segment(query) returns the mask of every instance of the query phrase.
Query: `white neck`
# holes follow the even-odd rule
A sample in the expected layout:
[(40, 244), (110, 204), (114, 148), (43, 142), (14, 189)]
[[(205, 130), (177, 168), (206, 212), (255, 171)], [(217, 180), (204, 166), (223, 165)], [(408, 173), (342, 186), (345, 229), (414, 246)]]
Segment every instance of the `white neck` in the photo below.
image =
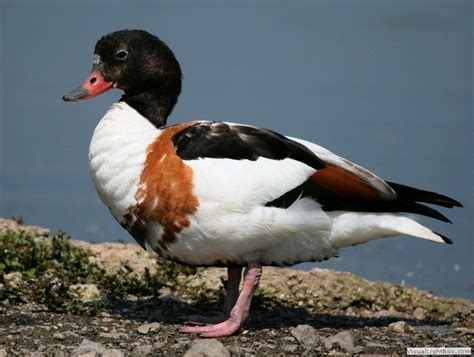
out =
[(146, 150), (149, 144), (159, 135), (160, 131), (134, 109), (124, 102), (113, 104), (96, 127), (90, 144), (89, 157), (91, 176), (95, 187), (102, 201), (107, 205), (115, 219), (121, 222), (129, 207), (135, 203), (135, 194), (146, 157)]

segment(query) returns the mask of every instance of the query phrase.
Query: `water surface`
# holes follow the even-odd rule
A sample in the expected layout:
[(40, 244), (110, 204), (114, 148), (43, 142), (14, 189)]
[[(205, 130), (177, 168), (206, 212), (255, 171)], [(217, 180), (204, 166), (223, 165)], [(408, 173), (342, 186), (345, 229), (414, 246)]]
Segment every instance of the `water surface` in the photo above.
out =
[(318, 264), (302, 264), (302, 269), (318, 266), (353, 272), (367, 278), (415, 286), (449, 296), (461, 296), (474, 299), (473, 229), (472, 94), (472, 14), (470, 1), (377, 1), (261, 2), (257, 5), (245, 2), (181, 1), (157, 2), (147, 1), (121, 2), (106, 1), (32, 2), (3, 0), (1, 4), (1, 178), (0, 217), (23, 217), (26, 222), (65, 231), (77, 238), (93, 241), (132, 241), (98, 200), (88, 175), (88, 145), (93, 129), (109, 105), (121, 95), (114, 90), (88, 102), (73, 104), (62, 103), (61, 96), (81, 83), (91, 67), (93, 46), (102, 34), (125, 28), (141, 28), (157, 34), (173, 48), (184, 69), (184, 90), (169, 123), (199, 119), (232, 121), (252, 124), (316, 142), (390, 180), (447, 194), (463, 202), (466, 208), (445, 212), (453, 221), (453, 226), (422, 217), (421, 222), (450, 237), (456, 244), (448, 246), (406, 237), (386, 239), (342, 251), (341, 258)]

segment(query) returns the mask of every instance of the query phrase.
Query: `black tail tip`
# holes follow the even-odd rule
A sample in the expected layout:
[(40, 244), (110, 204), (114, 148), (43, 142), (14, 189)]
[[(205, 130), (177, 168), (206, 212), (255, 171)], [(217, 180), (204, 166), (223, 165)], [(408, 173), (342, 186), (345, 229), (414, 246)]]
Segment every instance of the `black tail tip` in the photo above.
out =
[(453, 244), (453, 241), (447, 237), (437, 232), (434, 232), (435, 234), (439, 236), (443, 239), (444, 243), (451, 245)]
[(446, 202), (448, 208), (459, 207), (463, 207), (463, 204), (458, 201), (446, 196), (443, 196), (443, 198)]

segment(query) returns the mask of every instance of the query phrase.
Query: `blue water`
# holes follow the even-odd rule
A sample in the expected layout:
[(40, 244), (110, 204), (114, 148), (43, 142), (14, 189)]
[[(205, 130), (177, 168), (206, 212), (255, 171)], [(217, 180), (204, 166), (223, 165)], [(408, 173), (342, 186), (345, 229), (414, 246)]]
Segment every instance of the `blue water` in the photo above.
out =
[(65, 231), (77, 238), (93, 241), (131, 241), (98, 200), (89, 178), (87, 152), (93, 129), (109, 105), (121, 95), (116, 90), (85, 103), (69, 104), (61, 102), (61, 96), (81, 83), (91, 67), (93, 47), (100, 35), (122, 28), (141, 28), (157, 34), (173, 48), (184, 69), (184, 90), (169, 123), (198, 119), (225, 120), (252, 124), (316, 142), (390, 180), (447, 194), (463, 202), (466, 208), (444, 212), (454, 221), (453, 226), (422, 217), (421, 222), (450, 237), (456, 244), (447, 246), (406, 237), (391, 238), (344, 250), (340, 258), (317, 264), (302, 264), (299, 268), (323, 267), (352, 272), (367, 278), (414, 286), (448, 296), (461, 296), (474, 300), (473, 223), (474, 218), (472, 96), (473, 87), (471, 1), (377, 1), (261, 2), (257, 5), (245, 2), (146, 2), (31, 2), (3, 0), (1, 4), (1, 108), (0, 217), (24, 217), (26, 222)]

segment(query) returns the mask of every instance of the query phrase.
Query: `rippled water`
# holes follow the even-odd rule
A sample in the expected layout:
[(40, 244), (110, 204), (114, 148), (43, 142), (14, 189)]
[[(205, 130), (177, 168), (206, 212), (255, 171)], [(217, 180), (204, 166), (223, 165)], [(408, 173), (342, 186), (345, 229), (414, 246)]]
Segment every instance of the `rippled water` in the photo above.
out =
[(87, 156), (89, 141), (94, 127), (107, 108), (120, 95), (115, 90), (89, 102), (72, 105), (61, 102), (61, 94), (79, 85), (91, 67), (93, 46), (101, 34), (124, 28), (142, 28), (159, 35), (175, 50), (184, 70), (184, 92), (169, 122), (199, 119), (224, 120), (254, 124), (318, 143), (390, 180), (444, 193), (462, 201), (466, 208), (445, 212), (453, 221), (453, 226), (420, 217), (422, 222), (451, 238), (456, 244), (447, 246), (406, 237), (387, 239), (344, 250), (339, 258), (324, 263), (299, 265), (303, 269), (318, 266), (350, 271), (368, 278), (415, 286), (449, 296), (463, 296), (474, 300), (473, 227), (472, 95), (471, 10), (469, 1), (434, 3), (419, 1), (344, 2), (328, 1), (305, 3), (262, 2), (258, 6), (248, 3), (186, 2), (136, 2), (132, 5), (109, 2), (34, 3), (3, 1), (1, 5), (2, 21), (1, 136), (1, 181), (0, 216), (22, 216), (26, 222), (64, 230), (75, 237), (93, 241), (131, 241), (98, 200), (89, 178)]

